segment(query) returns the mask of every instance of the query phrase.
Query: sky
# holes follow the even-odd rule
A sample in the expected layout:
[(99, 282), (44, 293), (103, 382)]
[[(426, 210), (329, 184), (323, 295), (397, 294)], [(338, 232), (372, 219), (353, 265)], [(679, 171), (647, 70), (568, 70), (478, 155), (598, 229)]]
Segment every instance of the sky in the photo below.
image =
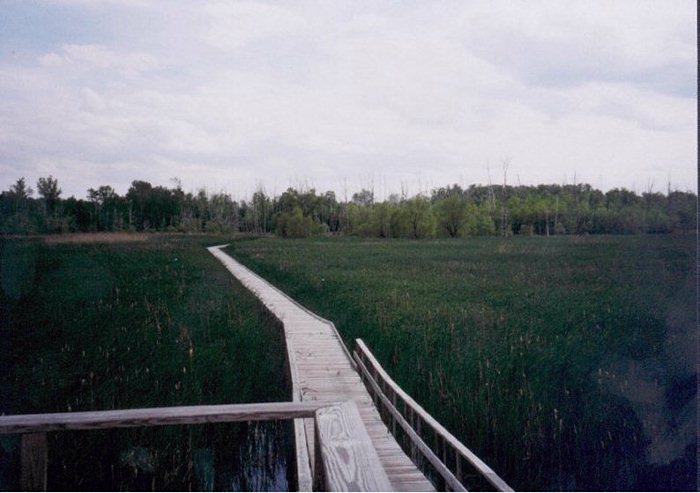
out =
[(506, 166), (508, 184), (587, 183), (604, 190), (620, 187), (641, 191), (697, 190), (697, 84), (696, 5), (694, 1), (417, 1), (329, 1), (0, 0), (0, 190), (5, 190), (22, 175), (32, 186), (40, 176), (54, 175), (66, 196), (85, 197), (87, 188), (108, 184), (124, 194), (133, 179), (174, 187), (178, 179), (184, 190), (224, 191), (244, 199), (260, 186), (273, 195), (290, 187), (335, 191), (341, 199), (362, 188), (374, 189), (377, 199), (404, 190), (411, 194), (450, 184), (501, 183)]

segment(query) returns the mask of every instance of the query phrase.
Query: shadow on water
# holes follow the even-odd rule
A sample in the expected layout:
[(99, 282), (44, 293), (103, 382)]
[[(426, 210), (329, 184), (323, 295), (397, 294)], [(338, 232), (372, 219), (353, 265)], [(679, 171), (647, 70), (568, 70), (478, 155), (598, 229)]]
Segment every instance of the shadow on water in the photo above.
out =
[[(291, 421), (271, 421), (244, 423), (179, 426), (123, 430), (118, 429), (86, 432), (78, 431), (49, 434), (48, 489), (56, 491), (68, 490), (95, 491), (117, 490), (122, 491), (192, 490), (201, 491), (287, 491), (296, 489), (292, 428)], [(0, 490), (16, 490), (20, 488), (20, 466), (19, 436), (4, 436), (1, 441), (0, 458)]]

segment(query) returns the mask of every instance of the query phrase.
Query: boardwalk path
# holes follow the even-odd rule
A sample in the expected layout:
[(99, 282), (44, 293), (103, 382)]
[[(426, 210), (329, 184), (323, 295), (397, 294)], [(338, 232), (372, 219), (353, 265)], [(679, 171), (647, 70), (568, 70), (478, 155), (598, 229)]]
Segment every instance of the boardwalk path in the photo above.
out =
[[(296, 370), (301, 400), (343, 401), (353, 399), (356, 403), (365, 426), (393, 488), (397, 491), (434, 491), (433, 486), (416, 467), (401, 449), (382, 421), (333, 324), (307, 310), (269, 283), (233, 259), (221, 250), (225, 245), (208, 248), (244, 286), (253, 292), (272, 313), (283, 322), (287, 348), (292, 365)], [(306, 434), (310, 452), (314, 450), (313, 420), (306, 420)]]

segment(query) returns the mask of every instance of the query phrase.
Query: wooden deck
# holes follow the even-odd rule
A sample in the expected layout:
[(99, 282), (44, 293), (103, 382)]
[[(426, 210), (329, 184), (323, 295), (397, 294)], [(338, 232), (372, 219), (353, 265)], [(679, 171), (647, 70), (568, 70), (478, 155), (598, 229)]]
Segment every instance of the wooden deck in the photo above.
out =
[[(208, 248), (242, 284), (254, 293), (261, 301), (283, 324), (295, 395), (293, 400), (335, 402), (351, 400), (355, 402), (378, 457), (394, 491), (434, 491), (434, 487), (418, 469), (400, 447), (383, 422), (360, 376), (356, 370), (356, 366), (332, 323), (309, 311), (269, 283), (233, 259), (222, 251), (223, 245)], [(304, 424), (306, 439), (312, 467), (314, 463), (314, 419), (307, 419)]]
[[(20, 482), (22, 491), (46, 491), (49, 485), (47, 472), (49, 452), (47, 433), (56, 431), (108, 429), (130, 427), (145, 427), (250, 421), (283, 420), (301, 420), (303, 429), (303, 419), (313, 419), (316, 429), (316, 437), (321, 449), (318, 486), (326, 491), (383, 491), (391, 488), (388, 477), (380, 465), (370, 438), (365, 429), (354, 401), (347, 401), (339, 403), (326, 403), (319, 401), (300, 402), (273, 402), (223, 405), (187, 406), (59, 413), (52, 413), (0, 416), (0, 434), (17, 434), (21, 436), (20, 453), (21, 457)], [(309, 477), (306, 485), (311, 485)]]

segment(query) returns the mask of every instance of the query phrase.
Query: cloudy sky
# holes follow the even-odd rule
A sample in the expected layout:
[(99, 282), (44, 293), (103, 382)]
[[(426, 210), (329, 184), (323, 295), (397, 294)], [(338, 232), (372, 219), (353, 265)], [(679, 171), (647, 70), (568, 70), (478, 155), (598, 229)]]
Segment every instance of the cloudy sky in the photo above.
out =
[(124, 0), (0, 0), (0, 188), (4, 190), (22, 175), (31, 183), (52, 173), (66, 194), (84, 198), (87, 188), (109, 183), (123, 194), (134, 178), (171, 186), (177, 176), (185, 189), (225, 190), (243, 199), (260, 183), (271, 193), (280, 193), (289, 185), (351, 193), (362, 187), (373, 187), (379, 197), (405, 186), (411, 193), (450, 183), (473, 184), (502, 180), (502, 162), (509, 162), (508, 181), (515, 184), (587, 182), (604, 189), (619, 187), (664, 190), (669, 179), (675, 189), (696, 190), (697, 174), (696, 6), (694, 1), (454, 1), (317, 1), (313, 2)]

